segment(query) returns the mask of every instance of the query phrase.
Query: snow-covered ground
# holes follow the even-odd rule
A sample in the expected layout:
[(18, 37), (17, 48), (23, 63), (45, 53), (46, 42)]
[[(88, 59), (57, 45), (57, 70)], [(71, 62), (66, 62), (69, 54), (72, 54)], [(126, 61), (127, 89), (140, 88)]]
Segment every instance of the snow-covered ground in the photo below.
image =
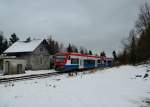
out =
[(0, 84), (0, 107), (149, 107), (148, 103), (150, 102), (150, 78), (143, 79), (148, 67), (146, 65), (142, 65), (140, 66), (135, 66), (137, 67), (129, 66), (125, 66), (110, 68), (111, 69), (100, 70), (94, 73), (87, 74), (83, 74), (81, 73), (76, 76), (70, 77), (67, 75), (65, 75), (53, 77), (42, 79), (27, 80), (25, 81), (13, 82), (4, 84)]

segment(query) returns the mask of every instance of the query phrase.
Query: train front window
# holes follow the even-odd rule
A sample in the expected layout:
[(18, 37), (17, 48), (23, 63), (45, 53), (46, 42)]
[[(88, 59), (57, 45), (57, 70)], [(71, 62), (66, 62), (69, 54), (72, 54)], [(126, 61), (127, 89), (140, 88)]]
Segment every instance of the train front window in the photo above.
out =
[(65, 56), (57, 56), (55, 57), (57, 62), (63, 62), (65, 60)]

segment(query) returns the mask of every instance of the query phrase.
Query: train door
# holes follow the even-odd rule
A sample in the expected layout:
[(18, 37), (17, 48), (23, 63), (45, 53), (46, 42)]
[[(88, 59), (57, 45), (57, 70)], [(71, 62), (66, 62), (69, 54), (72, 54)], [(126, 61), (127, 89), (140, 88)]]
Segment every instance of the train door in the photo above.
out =
[(83, 60), (84, 59), (80, 58), (79, 63), (79, 69), (85, 68), (84, 67)]
[(99, 67), (98, 66), (98, 61), (99, 60), (95, 59), (95, 68)]

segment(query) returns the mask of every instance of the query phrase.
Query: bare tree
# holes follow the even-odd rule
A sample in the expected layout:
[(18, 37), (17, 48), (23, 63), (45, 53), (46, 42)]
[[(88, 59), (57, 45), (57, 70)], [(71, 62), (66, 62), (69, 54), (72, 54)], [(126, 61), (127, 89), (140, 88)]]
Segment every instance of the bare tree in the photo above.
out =
[(146, 3), (145, 5), (141, 6), (140, 11), (139, 17), (137, 21), (136, 22), (136, 26), (135, 24), (136, 28), (136, 29), (138, 33), (142, 33), (150, 28), (150, 6)]

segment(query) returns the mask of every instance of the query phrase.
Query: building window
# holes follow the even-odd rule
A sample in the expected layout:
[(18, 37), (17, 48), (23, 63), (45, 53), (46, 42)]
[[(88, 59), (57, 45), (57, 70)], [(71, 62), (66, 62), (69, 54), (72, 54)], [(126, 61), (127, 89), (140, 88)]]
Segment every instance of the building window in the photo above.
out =
[(43, 50), (42, 46), (40, 49), (41, 53)]
[(43, 56), (40, 56), (40, 63), (42, 66), (43, 62)]

